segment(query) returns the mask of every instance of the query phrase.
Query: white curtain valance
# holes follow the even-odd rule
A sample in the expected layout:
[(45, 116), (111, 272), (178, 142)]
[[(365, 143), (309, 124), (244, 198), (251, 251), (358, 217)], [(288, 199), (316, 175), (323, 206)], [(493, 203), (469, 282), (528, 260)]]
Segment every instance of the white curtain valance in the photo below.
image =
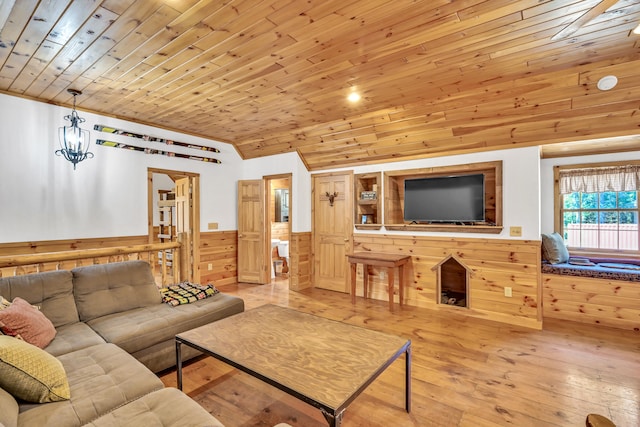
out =
[(559, 182), (561, 194), (568, 194), (574, 192), (583, 192), (588, 193), (612, 191), (636, 191), (640, 186), (640, 165), (628, 165), (624, 166), (619, 166), (566, 170), (559, 171)]

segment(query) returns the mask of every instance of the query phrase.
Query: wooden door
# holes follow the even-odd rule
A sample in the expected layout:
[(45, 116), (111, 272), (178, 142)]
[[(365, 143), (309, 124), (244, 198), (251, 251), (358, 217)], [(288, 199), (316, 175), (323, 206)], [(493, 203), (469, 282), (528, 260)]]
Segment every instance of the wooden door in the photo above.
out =
[(244, 180), (238, 182), (238, 258), (237, 265), (239, 282), (258, 283), (268, 283), (270, 274), (266, 235), (265, 182), (261, 180)]
[(193, 280), (192, 269), (189, 267), (192, 262), (192, 236), (190, 220), (190, 202), (189, 197), (190, 191), (189, 178), (183, 178), (175, 180), (176, 234), (180, 237), (182, 245), (182, 263), (180, 266), (181, 274), (183, 279)]
[(346, 254), (351, 252), (353, 235), (353, 220), (352, 173), (336, 174), (313, 175), (313, 192), (312, 221), (314, 267), (314, 283), (316, 287), (342, 292), (349, 293), (348, 278), (349, 271)]

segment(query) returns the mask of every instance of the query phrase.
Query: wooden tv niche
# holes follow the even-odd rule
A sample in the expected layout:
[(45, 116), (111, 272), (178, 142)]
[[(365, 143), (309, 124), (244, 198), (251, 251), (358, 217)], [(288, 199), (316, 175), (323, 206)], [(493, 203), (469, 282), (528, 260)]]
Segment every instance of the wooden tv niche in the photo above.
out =
[[(404, 231), (427, 231), (450, 232), (481, 233), (499, 234), (503, 229), (502, 218), (502, 161), (468, 164), (394, 171), (388, 171), (384, 173), (384, 225), (387, 230)], [(452, 176), (471, 175), (480, 173), (484, 174), (485, 188), (485, 221), (481, 223), (468, 224), (424, 223), (413, 223), (404, 220), (404, 180), (409, 179), (445, 176)]]

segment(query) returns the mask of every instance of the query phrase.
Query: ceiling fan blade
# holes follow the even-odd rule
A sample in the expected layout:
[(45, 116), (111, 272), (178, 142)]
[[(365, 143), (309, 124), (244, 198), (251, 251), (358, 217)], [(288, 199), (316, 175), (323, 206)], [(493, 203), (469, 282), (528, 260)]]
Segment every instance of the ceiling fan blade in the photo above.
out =
[(618, 2), (618, 0), (604, 0), (583, 14), (582, 16), (550, 38), (553, 42), (570, 36), (580, 29), (582, 27), (603, 13), (609, 8)]

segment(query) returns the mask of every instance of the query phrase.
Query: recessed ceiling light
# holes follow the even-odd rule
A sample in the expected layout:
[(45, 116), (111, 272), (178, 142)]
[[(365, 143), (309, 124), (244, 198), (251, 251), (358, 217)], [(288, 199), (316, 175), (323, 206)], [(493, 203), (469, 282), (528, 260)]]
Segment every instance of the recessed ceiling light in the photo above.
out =
[(352, 92), (348, 95), (347, 100), (353, 103), (358, 102), (361, 98), (360, 94), (356, 92)]
[(632, 32), (637, 35), (640, 35), (640, 24), (638, 24), (634, 29)]
[(598, 82), (597, 85), (598, 89), (602, 90), (603, 91), (611, 90), (612, 89), (617, 85), (618, 81), (617, 77), (613, 75), (603, 76)]

